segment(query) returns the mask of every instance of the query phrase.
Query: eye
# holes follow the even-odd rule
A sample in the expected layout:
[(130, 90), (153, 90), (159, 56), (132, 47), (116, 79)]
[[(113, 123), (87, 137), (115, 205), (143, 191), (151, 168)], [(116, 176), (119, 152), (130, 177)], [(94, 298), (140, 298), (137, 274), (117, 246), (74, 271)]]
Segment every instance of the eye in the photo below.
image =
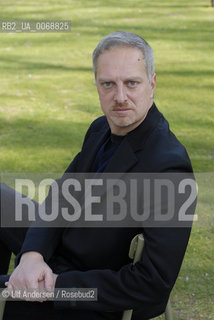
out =
[(102, 84), (104, 88), (111, 88), (112, 86), (112, 82), (103, 82)]
[(128, 86), (132, 88), (136, 87), (137, 85), (137, 81), (128, 81)]

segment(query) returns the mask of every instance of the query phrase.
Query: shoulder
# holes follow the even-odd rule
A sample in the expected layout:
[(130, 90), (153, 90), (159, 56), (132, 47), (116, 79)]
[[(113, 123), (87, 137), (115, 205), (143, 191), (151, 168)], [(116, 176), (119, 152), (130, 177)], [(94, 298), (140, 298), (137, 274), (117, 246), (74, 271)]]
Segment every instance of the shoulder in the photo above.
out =
[(101, 116), (93, 121), (89, 127), (86, 133), (83, 144), (85, 144), (85, 143), (91, 134), (98, 132), (100, 132), (100, 133), (109, 129), (109, 126), (107, 120), (105, 116)]
[(152, 171), (160, 172), (169, 171), (192, 171), (191, 163), (189, 157), (185, 148), (175, 135), (170, 129), (169, 124), (161, 113), (159, 120), (156, 124), (155, 128), (151, 131), (145, 144), (144, 150), (148, 157), (146, 157), (148, 164)]
[(105, 116), (102, 116), (94, 120), (91, 124), (89, 128), (90, 131), (94, 131), (96, 132), (101, 130), (105, 130), (110, 127), (109, 126), (107, 120)]

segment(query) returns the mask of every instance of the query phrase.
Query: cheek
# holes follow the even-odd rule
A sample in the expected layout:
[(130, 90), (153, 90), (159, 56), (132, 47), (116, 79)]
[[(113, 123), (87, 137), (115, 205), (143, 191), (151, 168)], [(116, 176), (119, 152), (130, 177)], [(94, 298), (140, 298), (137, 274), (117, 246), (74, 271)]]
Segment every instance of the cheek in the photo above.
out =
[(129, 101), (136, 106), (139, 104), (142, 99), (142, 95), (141, 94), (132, 92), (132, 94), (131, 92), (128, 96)]
[(108, 93), (103, 94), (102, 92), (99, 96), (101, 105), (102, 106), (104, 107), (109, 105), (112, 101), (113, 97), (112, 99), (112, 94), (110, 93), (106, 94)]
[(139, 93), (136, 98), (136, 101), (140, 104), (141, 102), (141, 104), (149, 100), (150, 99), (151, 91), (149, 88), (146, 88), (142, 89)]

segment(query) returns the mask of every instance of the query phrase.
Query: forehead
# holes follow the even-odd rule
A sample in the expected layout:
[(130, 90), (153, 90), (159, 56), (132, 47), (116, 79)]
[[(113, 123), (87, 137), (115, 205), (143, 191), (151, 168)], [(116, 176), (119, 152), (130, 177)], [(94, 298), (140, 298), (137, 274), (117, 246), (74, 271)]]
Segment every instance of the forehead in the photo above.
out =
[(133, 75), (137, 76), (146, 73), (146, 71), (143, 54), (141, 50), (137, 48), (129, 47), (119, 47), (104, 51), (98, 58), (97, 65), (97, 70), (96, 77), (105, 77), (120, 76), (125, 77)]

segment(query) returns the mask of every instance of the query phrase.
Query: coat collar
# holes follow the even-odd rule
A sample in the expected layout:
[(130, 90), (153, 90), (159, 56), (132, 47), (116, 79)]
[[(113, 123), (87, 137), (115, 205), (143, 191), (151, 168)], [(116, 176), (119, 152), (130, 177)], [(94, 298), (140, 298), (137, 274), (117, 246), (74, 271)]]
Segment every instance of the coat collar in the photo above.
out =
[(136, 128), (127, 134), (127, 138), (134, 152), (135, 152), (143, 148), (146, 141), (148, 137), (153, 130), (157, 125), (162, 115), (158, 110), (154, 102), (152, 106), (149, 110), (146, 117), (140, 125)]
[(90, 168), (92, 167), (92, 164), (100, 148), (110, 134), (110, 129), (106, 120), (104, 127), (102, 131), (92, 132), (88, 138), (84, 148), (82, 150), (81, 155), (82, 153), (81, 159), (81, 163), (79, 163), (79, 168), (81, 168), (80, 172), (90, 172)]

